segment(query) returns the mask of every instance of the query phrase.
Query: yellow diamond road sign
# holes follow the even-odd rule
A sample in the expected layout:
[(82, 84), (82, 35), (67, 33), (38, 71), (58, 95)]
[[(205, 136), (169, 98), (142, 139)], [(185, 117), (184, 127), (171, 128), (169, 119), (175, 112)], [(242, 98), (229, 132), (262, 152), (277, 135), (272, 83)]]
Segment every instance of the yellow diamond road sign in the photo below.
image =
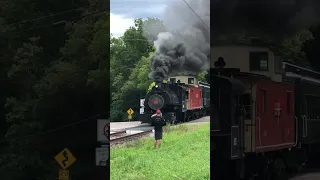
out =
[(66, 147), (65, 149), (63, 149), (60, 153), (55, 156), (55, 159), (63, 169), (66, 169), (72, 165), (76, 160), (76, 159), (72, 154)]
[(126, 112), (130, 115), (132, 115), (134, 112), (131, 108)]
[(60, 170), (59, 173), (59, 180), (69, 180), (69, 170)]

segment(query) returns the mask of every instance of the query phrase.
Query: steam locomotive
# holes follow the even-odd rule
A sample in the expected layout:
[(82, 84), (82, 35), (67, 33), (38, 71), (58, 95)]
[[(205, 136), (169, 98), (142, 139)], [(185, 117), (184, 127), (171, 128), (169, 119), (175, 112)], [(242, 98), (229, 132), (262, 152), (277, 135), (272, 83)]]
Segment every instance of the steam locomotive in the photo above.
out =
[(283, 62), (282, 82), (276, 82), (255, 74), (243, 73), (238, 69), (232, 68), (211, 68), (211, 84), (216, 84), (212, 88), (211, 107), (213, 111), (212, 126), (211, 133), (212, 155), (211, 159), (214, 179), (255, 179), (259, 180), (270, 179), (287, 179), (287, 172), (299, 170), (311, 157), (316, 157), (320, 150), (320, 73), (285, 62)]
[(141, 100), (140, 107), (140, 111), (139, 120), (143, 123), (147, 123), (152, 124), (151, 117), (157, 109), (160, 109), (165, 120), (170, 123), (184, 122), (202, 117), (209, 113), (210, 101), (210, 85), (206, 83), (198, 81), (194, 76), (174, 76), (170, 77), (168, 83), (156, 82), (156, 84), (151, 91), (146, 94), (145, 98)]

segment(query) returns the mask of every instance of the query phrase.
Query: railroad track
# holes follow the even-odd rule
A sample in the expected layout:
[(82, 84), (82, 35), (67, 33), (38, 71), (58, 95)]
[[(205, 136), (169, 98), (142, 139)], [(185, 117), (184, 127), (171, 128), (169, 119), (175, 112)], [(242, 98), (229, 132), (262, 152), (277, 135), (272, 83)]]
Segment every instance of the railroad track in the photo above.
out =
[(126, 130), (122, 130), (124, 131), (113, 132), (115, 133), (110, 134), (110, 140), (118, 138), (126, 135)]
[[(110, 137), (110, 146), (122, 145), (132, 141), (137, 140), (143, 137), (150, 135), (150, 134), (152, 131), (153, 130), (149, 130), (147, 131), (141, 132), (133, 134), (125, 135), (123, 135), (123, 134), (117, 137), (112, 138), (112, 140)], [(121, 134), (120, 131), (119, 134)]]

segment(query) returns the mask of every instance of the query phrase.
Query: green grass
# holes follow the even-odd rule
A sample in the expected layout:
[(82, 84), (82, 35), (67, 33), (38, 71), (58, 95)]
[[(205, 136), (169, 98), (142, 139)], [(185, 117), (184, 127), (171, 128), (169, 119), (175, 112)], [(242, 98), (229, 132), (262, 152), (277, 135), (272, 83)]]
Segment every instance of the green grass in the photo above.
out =
[(125, 147), (111, 150), (110, 167), (111, 173), (110, 171), (111, 180), (206, 180), (210, 179), (210, 127), (207, 123), (206, 125), (181, 125), (171, 128), (169, 126), (165, 127), (165, 133), (163, 137), (163, 143), (160, 149), (153, 149), (153, 137), (138, 141)]

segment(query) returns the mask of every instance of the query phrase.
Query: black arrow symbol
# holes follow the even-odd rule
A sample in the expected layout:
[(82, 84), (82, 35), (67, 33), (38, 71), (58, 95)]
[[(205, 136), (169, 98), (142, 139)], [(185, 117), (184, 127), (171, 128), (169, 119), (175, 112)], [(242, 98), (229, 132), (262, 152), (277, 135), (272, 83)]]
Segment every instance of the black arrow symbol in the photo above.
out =
[(62, 163), (65, 167), (68, 160), (68, 155), (66, 151), (62, 151), (64, 152), (62, 153), (65, 159), (62, 161)]

